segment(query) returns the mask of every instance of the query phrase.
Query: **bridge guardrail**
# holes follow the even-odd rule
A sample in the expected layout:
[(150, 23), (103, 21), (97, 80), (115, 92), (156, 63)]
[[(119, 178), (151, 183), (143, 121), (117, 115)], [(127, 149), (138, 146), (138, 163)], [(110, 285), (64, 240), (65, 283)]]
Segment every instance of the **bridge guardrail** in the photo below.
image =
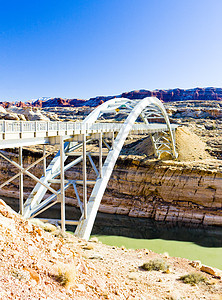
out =
[[(83, 133), (88, 132), (100, 132), (119, 131), (123, 123), (89, 123), (67, 122), (43, 121), (24, 121), (4, 120), (0, 120), (0, 133), (24, 133), (47, 132), (52, 132), (56, 131), (61, 132), (79, 132)], [(134, 124), (132, 128), (133, 131), (160, 131), (167, 127), (163, 124), (146, 124), (142, 123), (140, 124)], [(175, 128), (175, 124), (171, 126)]]

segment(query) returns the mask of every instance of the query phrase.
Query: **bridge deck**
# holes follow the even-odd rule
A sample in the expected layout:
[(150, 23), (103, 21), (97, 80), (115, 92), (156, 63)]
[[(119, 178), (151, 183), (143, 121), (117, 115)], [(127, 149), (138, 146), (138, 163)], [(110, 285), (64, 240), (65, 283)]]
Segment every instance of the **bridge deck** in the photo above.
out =
[[(32, 122), (28, 121), (0, 121), (0, 149), (16, 147), (36, 145), (37, 144), (56, 144), (57, 142), (56, 137), (63, 136), (64, 140), (68, 139), (76, 135), (84, 134), (115, 132), (119, 132), (123, 123), (95, 123), (65, 122), (54, 122), (36, 121)], [(134, 124), (132, 128), (131, 132), (143, 132), (150, 133), (161, 132), (167, 130), (167, 124), (159, 124), (155, 123), (151, 124), (143, 124)], [(174, 124), (170, 126), (174, 129), (178, 126)]]

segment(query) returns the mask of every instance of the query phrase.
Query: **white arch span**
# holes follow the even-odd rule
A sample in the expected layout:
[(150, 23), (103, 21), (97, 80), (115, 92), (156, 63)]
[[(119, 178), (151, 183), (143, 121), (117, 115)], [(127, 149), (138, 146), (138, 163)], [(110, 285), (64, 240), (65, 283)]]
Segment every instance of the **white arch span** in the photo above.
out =
[[(86, 154), (83, 149), (82, 154), (72, 162), (65, 166), (61, 167), (61, 161), (63, 165), (73, 148), (78, 148), (80, 144), (75, 145), (70, 141), (60, 144), (60, 150), (47, 168), (45, 173), (37, 184), (28, 198), (24, 206), (24, 216), (28, 218), (38, 214), (44, 209), (51, 207), (55, 199), (62, 204), (62, 194), (71, 184), (74, 187), (79, 204), (82, 211), (82, 216), (77, 226), (75, 233), (78, 237), (81, 237), (87, 240), (90, 235), (96, 216), (99, 206), (108, 182), (113, 170), (114, 166), (126, 139), (139, 116), (145, 124), (149, 124), (156, 120), (164, 119), (166, 124), (166, 130), (156, 130), (156, 133), (150, 133), (155, 150), (156, 156), (161, 157), (161, 154), (165, 152), (171, 154), (173, 158), (177, 156), (175, 145), (174, 133), (170, 124), (168, 116), (162, 103), (156, 98), (152, 97), (148, 97), (141, 100), (131, 100), (124, 98), (114, 98), (102, 104), (96, 108), (87, 116), (83, 122), (85, 125), (85, 131), (81, 133), (84, 142), (86, 140), (87, 128), (91, 128), (94, 123), (103, 115), (109, 113), (123, 110), (128, 116), (124, 123), (116, 129), (112, 129), (118, 133), (109, 150), (108, 155), (103, 165), (100, 159), (100, 171), (98, 172), (89, 154), (89, 157), (92, 166), (98, 175), (88, 202), (86, 191), (86, 179), (84, 180), (84, 176), (86, 177)], [(81, 201), (76, 189), (76, 182), (78, 181), (73, 180), (64, 185), (64, 171), (68, 170), (83, 160), (83, 170), (85, 168), (85, 173), (83, 176), (83, 186), (85, 184), (85, 192), (83, 191), (83, 199), (85, 193), (85, 200)], [(54, 179), (60, 174), (61, 189), (55, 194), (44, 200), (43, 199), (47, 191), (47, 187), (54, 183), (59, 183), (59, 179)], [(64, 219), (64, 206), (61, 213)], [(101, 136), (103, 133), (103, 129), (101, 129)], [(62, 158), (59, 154), (62, 153)]]
[[(152, 97), (147, 97), (142, 100), (138, 101), (130, 101), (127, 99), (120, 99), (125, 103), (131, 103), (131, 111), (128, 117), (122, 126), (116, 138), (114, 143), (113, 148), (109, 153), (107, 157), (103, 166), (102, 171), (103, 176), (97, 180), (90, 197), (87, 206), (87, 218), (85, 219), (82, 217), (79, 224), (76, 229), (75, 234), (76, 235), (87, 240), (89, 239), (96, 216), (99, 206), (116, 162), (125, 141), (133, 125), (139, 116), (141, 115), (145, 123), (148, 123), (148, 120), (144, 111), (147, 107), (149, 112), (153, 109), (158, 109), (161, 113), (164, 118), (167, 125), (170, 136), (171, 142), (171, 146), (172, 154), (175, 158), (177, 156), (174, 138), (167, 113), (161, 101), (156, 98)], [(99, 107), (98, 107), (86, 118), (86, 122), (89, 121), (96, 121), (105, 107), (105, 109), (110, 108), (110, 111), (116, 103), (115, 99), (111, 102), (107, 101)]]

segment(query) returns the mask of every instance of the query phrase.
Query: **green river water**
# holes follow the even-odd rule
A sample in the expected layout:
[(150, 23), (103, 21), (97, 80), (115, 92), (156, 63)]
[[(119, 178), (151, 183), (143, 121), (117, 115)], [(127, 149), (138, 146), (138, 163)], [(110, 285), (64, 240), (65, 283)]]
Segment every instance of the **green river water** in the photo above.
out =
[[(124, 216), (99, 213), (98, 212), (92, 233), (93, 236), (97, 236), (100, 241), (106, 244), (119, 247), (124, 246), (127, 248), (136, 249), (145, 248), (160, 253), (168, 252), (170, 256), (181, 257), (187, 258), (191, 260), (200, 260), (202, 263), (222, 269), (222, 227), (189, 227), (187, 225), (157, 222), (151, 219), (143, 218), (135, 218)], [(49, 210), (44, 212), (38, 217), (49, 218), (60, 218), (60, 205), (56, 204)], [(77, 208), (66, 206), (66, 219), (79, 219), (80, 213)], [(18, 212), (18, 200), (12, 198), (0, 197), (4, 200)], [(66, 226), (67, 230), (74, 232), (75, 228), (71, 226)]]
[(170, 256), (187, 258), (191, 260), (200, 260), (201, 262), (210, 266), (216, 267), (222, 270), (222, 247), (204, 247), (196, 244), (192, 242), (157, 239), (137, 239), (120, 236), (103, 236), (97, 235), (98, 239), (103, 243), (109, 245), (114, 245), (118, 247), (124, 246), (131, 249), (138, 249), (145, 248), (153, 251), (157, 253), (162, 253), (167, 252)]
[(192, 260), (199, 260), (204, 264), (221, 269), (222, 271), (222, 227), (187, 227), (184, 225), (155, 222), (154, 220), (142, 218), (131, 218), (124, 216), (101, 214), (99, 213), (93, 229), (93, 235), (97, 237), (101, 242), (105, 244), (119, 247), (124, 246), (131, 249), (148, 249), (158, 253), (162, 253), (167, 252), (170, 256), (186, 258)]

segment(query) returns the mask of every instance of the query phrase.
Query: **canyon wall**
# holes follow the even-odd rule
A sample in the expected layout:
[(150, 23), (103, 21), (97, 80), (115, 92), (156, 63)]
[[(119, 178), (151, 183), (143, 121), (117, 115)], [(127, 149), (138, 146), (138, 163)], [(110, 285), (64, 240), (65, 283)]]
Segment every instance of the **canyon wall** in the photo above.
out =
[(178, 223), (212, 225), (222, 225), (222, 174), (213, 170), (209, 171), (177, 165), (164, 165), (163, 163), (155, 161), (143, 164), (139, 161), (119, 159), (116, 166), (100, 207), (100, 211), (121, 214), (125, 214), (134, 217), (146, 217), (161, 221), (169, 221), (174, 223)]
[[(104, 195), (99, 211), (114, 214), (120, 214), (135, 217), (153, 218), (158, 221), (172, 222), (174, 224), (197, 225), (213, 225), (222, 226), (222, 173), (214, 170), (206, 170), (199, 168), (186, 166), (181, 163), (166, 162), (162, 162), (155, 160), (151, 160), (144, 163), (140, 160), (125, 158), (119, 158)], [(0, 169), (0, 183), (14, 175), (15, 170), (13, 166), (9, 166), (7, 162), (1, 160)], [(0, 191), (0, 196), (18, 197), (18, 180)], [(77, 179), (81, 178), (81, 165), (67, 172), (66, 177), (72, 179)], [(29, 194), (34, 183), (29, 177), (25, 176), (24, 185), (24, 194), (26, 198)], [(67, 202), (73, 205), (77, 205), (77, 201), (73, 189), (71, 188), (67, 190)], [(40, 177), (42, 173), (42, 167), (40, 164), (31, 170), (35, 175)], [(34, 159), (31, 155), (24, 158), (24, 165), (26, 166), (32, 163)], [(93, 172), (88, 165), (88, 179), (93, 179)], [(90, 194), (90, 186), (87, 193)], [(81, 188), (79, 192), (81, 197)]]

